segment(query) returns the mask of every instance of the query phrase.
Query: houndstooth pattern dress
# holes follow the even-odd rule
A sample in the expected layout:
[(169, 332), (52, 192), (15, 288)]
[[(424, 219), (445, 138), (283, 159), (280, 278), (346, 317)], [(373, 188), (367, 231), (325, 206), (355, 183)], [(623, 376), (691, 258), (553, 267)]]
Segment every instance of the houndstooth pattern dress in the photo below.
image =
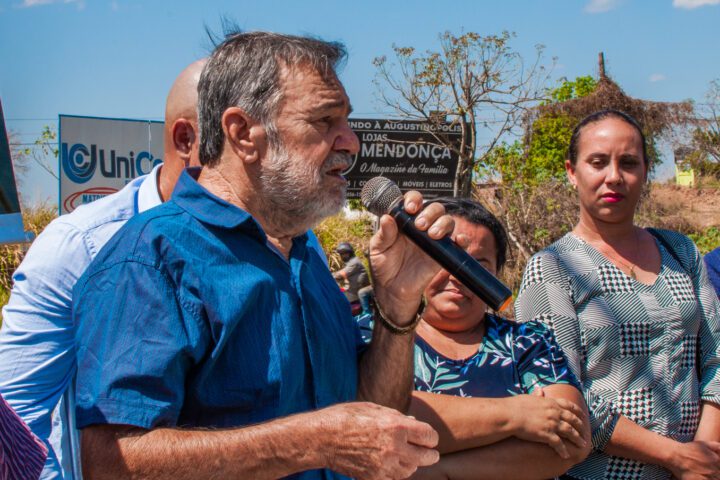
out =
[(627, 276), (590, 245), (570, 233), (534, 256), (527, 265), (515, 306), (517, 319), (522, 322), (533, 320), (541, 321), (554, 329), (557, 341), (565, 353), (571, 370), (580, 382), (589, 408), (594, 450), (585, 461), (569, 470), (569, 475), (582, 479), (670, 479), (670, 472), (657, 466), (611, 456), (602, 452), (612, 434), (619, 416), (623, 415), (647, 429), (682, 442), (691, 441), (698, 426), (701, 400), (720, 404), (720, 303), (710, 283), (699, 253), (692, 241), (683, 235), (665, 230), (656, 230), (673, 249), (681, 264), (657, 241), (663, 264), (654, 285), (646, 285)]

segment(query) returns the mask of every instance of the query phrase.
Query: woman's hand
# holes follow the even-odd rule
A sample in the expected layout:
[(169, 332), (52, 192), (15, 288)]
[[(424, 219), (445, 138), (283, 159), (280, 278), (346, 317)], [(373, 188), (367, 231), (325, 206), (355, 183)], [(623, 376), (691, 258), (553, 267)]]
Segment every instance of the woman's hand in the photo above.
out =
[(669, 465), (666, 466), (678, 480), (720, 480), (720, 442), (696, 441), (686, 443), (678, 443), (672, 455)]
[(570, 458), (567, 441), (581, 449), (586, 448), (589, 439), (583, 437), (582, 409), (569, 400), (543, 397), (541, 391), (539, 394), (515, 396), (507, 399), (511, 409), (510, 417), (512, 434), (519, 439), (547, 444), (556, 451), (559, 456), (564, 459)]

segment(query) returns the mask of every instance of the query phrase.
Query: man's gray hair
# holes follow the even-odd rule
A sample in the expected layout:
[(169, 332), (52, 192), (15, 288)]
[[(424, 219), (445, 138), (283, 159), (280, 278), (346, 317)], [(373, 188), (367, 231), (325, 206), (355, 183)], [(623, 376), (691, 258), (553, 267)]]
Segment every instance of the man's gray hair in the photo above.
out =
[(346, 48), (340, 43), (323, 41), (319, 39), (266, 32), (247, 32), (227, 35), (224, 41), (215, 48), (202, 72), (198, 87), (198, 116), (200, 135), (199, 158), (202, 165), (213, 166), (219, 161), (223, 149), (225, 137), (222, 127), (222, 116), (226, 109), (235, 106), (242, 108), (246, 113), (265, 126), (270, 144), (278, 145), (279, 137), (274, 122), (282, 96), (280, 78), (281, 68), (302, 65), (313, 67), (323, 78), (335, 76), (337, 67), (346, 59)]

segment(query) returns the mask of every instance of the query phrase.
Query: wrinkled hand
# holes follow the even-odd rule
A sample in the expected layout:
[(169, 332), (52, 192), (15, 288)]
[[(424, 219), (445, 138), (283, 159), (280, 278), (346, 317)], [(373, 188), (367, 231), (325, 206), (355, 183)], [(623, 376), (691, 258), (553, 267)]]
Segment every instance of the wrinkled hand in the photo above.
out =
[(567, 441), (579, 448), (585, 448), (589, 439), (583, 438), (582, 409), (572, 402), (562, 398), (548, 398), (543, 396), (541, 389), (536, 389), (537, 393), (530, 395), (520, 395), (508, 398), (508, 402), (512, 404), (511, 411), (511, 418), (513, 435), (523, 440), (546, 444), (555, 450), (560, 457), (564, 459), (570, 458)]
[(686, 443), (678, 443), (673, 456), (671, 463), (668, 467), (672, 472), (675, 478), (682, 480), (720, 480), (720, 442), (696, 441)]
[(355, 402), (336, 405), (317, 411), (325, 430), (329, 432), (331, 448), (325, 449), (326, 465), (332, 470), (360, 480), (404, 479), (413, 474), (419, 466), (431, 465), (438, 461), (439, 453), (434, 449), (438, 441), (438, 435), (429, 425), (402, 414), (397, 411), (371, 403)]
[[(376, 300), (390, 320), (400, 325), (408, 324), (413, 320), (419, 306), (423, 290), (441, 267), (412, 243), (408, 238), (400, 233), (394, 219), (388, 215), (382, 215), (378, 232), (372, 238), (370, 244), (370, 259)], [(419, 230), (426, 231), (432, 239), (439, 239), (451, 233), (454, 227), (454, 220), (445, 213), (444, 207), (436, 203), (429, 204), (423, 209), (422, 195), (416, 191), (410, 191), (404, 195), (404, 209), (410, 215), (418, 214), (415, 220), (415, 225)]]

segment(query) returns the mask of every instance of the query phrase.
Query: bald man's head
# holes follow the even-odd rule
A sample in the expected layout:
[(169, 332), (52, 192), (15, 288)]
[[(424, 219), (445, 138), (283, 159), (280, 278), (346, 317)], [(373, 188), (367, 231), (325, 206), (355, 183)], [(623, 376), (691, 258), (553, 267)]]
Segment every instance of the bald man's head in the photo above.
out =
[(201, 59), (187, 66), (178, 76), (172, 86), (168, 94), (166, 103), (165, 118), (166, 123), (170, 123), (179, 118), (185, 118), (197, 122), (197, 87), (202, 70), (206, 62), (206, 59)]
[(197, 115), (197, 87), (202, 70), (206, 62), (206, 58), (192, 63), (180, 73), (173, 84), (167, 97), (165, 115), (164, 142), (164, 162), (159, 174), (158, 185), (160, 194), (163, 200), (168, 200), (183, 169), (188, 166), (199, 166), (199, 133)]

